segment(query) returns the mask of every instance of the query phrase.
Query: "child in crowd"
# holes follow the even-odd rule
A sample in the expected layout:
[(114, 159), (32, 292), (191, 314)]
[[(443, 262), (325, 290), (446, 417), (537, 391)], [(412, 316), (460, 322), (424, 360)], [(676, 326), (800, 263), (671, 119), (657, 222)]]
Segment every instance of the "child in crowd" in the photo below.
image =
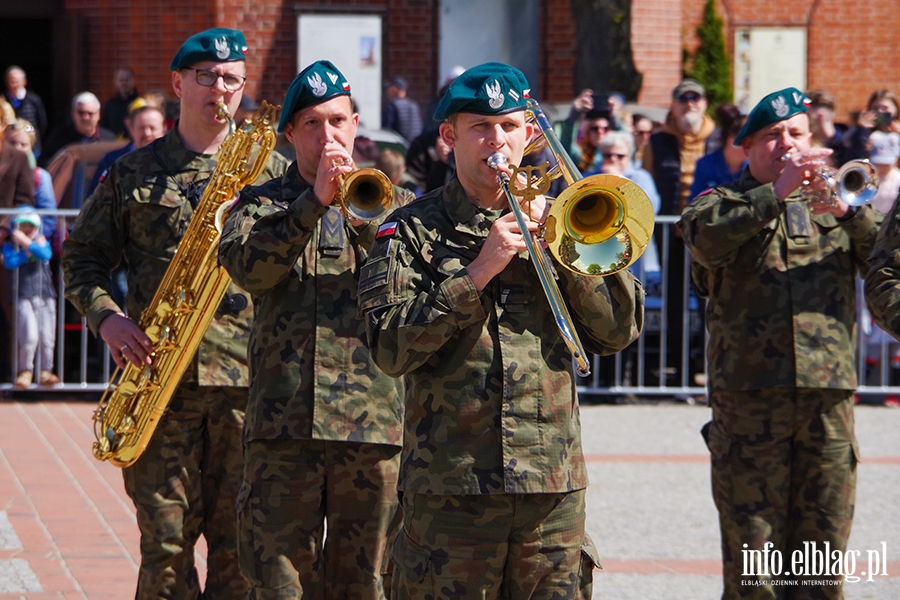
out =
[(38, 357), (37, 367), (40, 372), (38, 380), (39, 385), (54, 385), (60, 380), (52, 371), (56, 321), (56, 293), (53, 286), (49, 264), (52, 254), (51, 245), (41, 231), (41, 219), (31, 207), (23, 206), (13, 219), (10, 237), (2, 249), (3, 262), (8, 270), (18, 270), (18, 292), (16, 301), (18, 356), (18, 374), (14, 382), (17, 388), (27, 388), (34, 381), (35, 357)]

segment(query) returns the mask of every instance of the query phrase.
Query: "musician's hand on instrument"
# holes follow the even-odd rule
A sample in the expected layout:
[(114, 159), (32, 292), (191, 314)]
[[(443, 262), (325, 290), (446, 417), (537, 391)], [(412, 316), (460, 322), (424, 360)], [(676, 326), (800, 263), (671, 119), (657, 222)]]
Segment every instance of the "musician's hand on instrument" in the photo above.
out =
[[(496, 219), (479, 253), (478, 257), (469, 264), (466, 270), (478, 290), (482, 290), (492, 278), (504, 270), (515, 255), (527, 248), (514, 214), (510, 212)], [(528, 227), (530, 234), (535, 233), (540, 225), (534, 221), (528, 221)]]
[(827, 157), (831, 155), (833, 151), (828, 148), (815, 147), (799, 152), (787, 152), (781, 159), (784, 165), (780, 175), (773, 184), (773, 192), (781, 202), (806, 182), (811, 186), (819, 185), (821, 178), (815, 176), (816, 168), (828, 166)]
[(318, 168), (314, 190), (315, 198), (324, 206), (330, 206), (340, 190), (340, 176), (351, 173), (354, 169), (352, 158), (347, 152), (345, 148), (336, 142), (329, 142), (325, 144)]
[(830, 213), (839, 219), (844, 219), (851, 210), (851, 206), (840, 200), (837, 195), (833, 195), (834, 203), (823, 202), (817, 198), (810, 199), (810, 209), (813, 214), (817, 215)]
[(150, 355), (154, 349), (151, 341), (135, 322), (122, 313), (116, 313), (102, 320), (99, 329), (99, 334), (109, 347), (113, 358), (119, 368), (124, 368), (127, 360), (136, 366), (151, 365)]

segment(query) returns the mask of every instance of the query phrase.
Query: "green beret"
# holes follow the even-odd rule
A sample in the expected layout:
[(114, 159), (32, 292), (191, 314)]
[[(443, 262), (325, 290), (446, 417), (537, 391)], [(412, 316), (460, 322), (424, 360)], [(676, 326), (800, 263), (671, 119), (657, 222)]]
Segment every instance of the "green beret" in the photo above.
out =
[(331, 62), (324, 60), (313, 62), (296, 76), (289, 87), (283, 105), (278, 131), (282, 132), (295, 113), (303, 109), (329, 100), (338, 96), (349, 96), (351, 88), (345, 77)]
[(751, 110), (745, 123), (734, 141), (734, 145), (740, 145), (742, 140), (765, 127), (769, 125), (789, 118), (797, 114), (805, 113), (810, 105), (810, 99), (804, 94), (795, 88), (789, 87), (766, 96)]
[(433, 116), (434, 121), (443, 121), (453, 114), (460, 112), (488, 115), (498, 115), (525, 109), (530, 90), (529, 85), (523, 73), (514, 67), (503, 63), (491, 62), (468, 69), (453, 81), (442, 98)]
[(246, 60), (247, 46), (244, 34), (240, 31), (226, 28), (214, 28), (196, 34), (187, 39), (176, 54), (170, 65), (170, 71), (176, 71), (204, 61), (226, 62)]

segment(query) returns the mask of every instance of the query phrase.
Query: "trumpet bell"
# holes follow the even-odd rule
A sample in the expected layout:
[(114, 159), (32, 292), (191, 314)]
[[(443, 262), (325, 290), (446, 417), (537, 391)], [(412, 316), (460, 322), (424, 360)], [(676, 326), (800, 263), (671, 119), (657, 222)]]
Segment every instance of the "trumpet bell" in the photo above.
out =
[(853, 206), (860, 206), (870, 203), (878, 191), (879, 180), (875, 167), (866, 159), (848, 161), (837, 171), (835, 178), (837, 188), (835, 192), (846, 204)]
[(361, 169), (351, 173), (344, 178), (341, 187), (341, 207), (351, 220), (368, 221), (379, 218), (386, 213), (393, 203), (393, 186), (388, 177), (381, 170), (371, 169)]
[(586, 275), (609, 275), (631, 266), (649, 245), (654, 225), (654, 212), (649, 198), (637, 184), (627, 178), (614, 175), (600, 174), (580, 179), (568, 187), (553, 203), (545, 223), (544, 238), (550, 251), (561, 265), (574, 272)]

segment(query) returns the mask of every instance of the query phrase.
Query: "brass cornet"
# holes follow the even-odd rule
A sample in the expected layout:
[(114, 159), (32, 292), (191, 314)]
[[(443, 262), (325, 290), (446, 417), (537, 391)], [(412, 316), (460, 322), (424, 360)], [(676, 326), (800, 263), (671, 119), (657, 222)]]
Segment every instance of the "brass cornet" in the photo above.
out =
[[(875, 167), (866, 159), (858, 159), (846, 162), (839, 170), (826, 166), (819, 166), (813, 170), (811, 179), (802, 181), (800, 191), (801, 197), (807, 200), (818, 200), (826, 204), (836, 205), (836, 198), (851, 206), (861, 206), (871, 202), (878, 190), (879, 180)], [(824, 189), (817, 189), (813, 187), (813, 182), (819, 179), (824, 180)], [(791, 156), (787, 153), (781, 160), (785, 161)]]
[[(348, 174), (339, 176), (340, 189), (334, 201), (340, 206), (342, 213), (350, 220), (367, 221), (376, 219), (384, 215), (389, 209), (393, 202), (393, 186), (388, 176), (378, 169), (368, 168), (356, 170)], [(343, 164), (339, 161), (333, 161), (333, 167)]]

